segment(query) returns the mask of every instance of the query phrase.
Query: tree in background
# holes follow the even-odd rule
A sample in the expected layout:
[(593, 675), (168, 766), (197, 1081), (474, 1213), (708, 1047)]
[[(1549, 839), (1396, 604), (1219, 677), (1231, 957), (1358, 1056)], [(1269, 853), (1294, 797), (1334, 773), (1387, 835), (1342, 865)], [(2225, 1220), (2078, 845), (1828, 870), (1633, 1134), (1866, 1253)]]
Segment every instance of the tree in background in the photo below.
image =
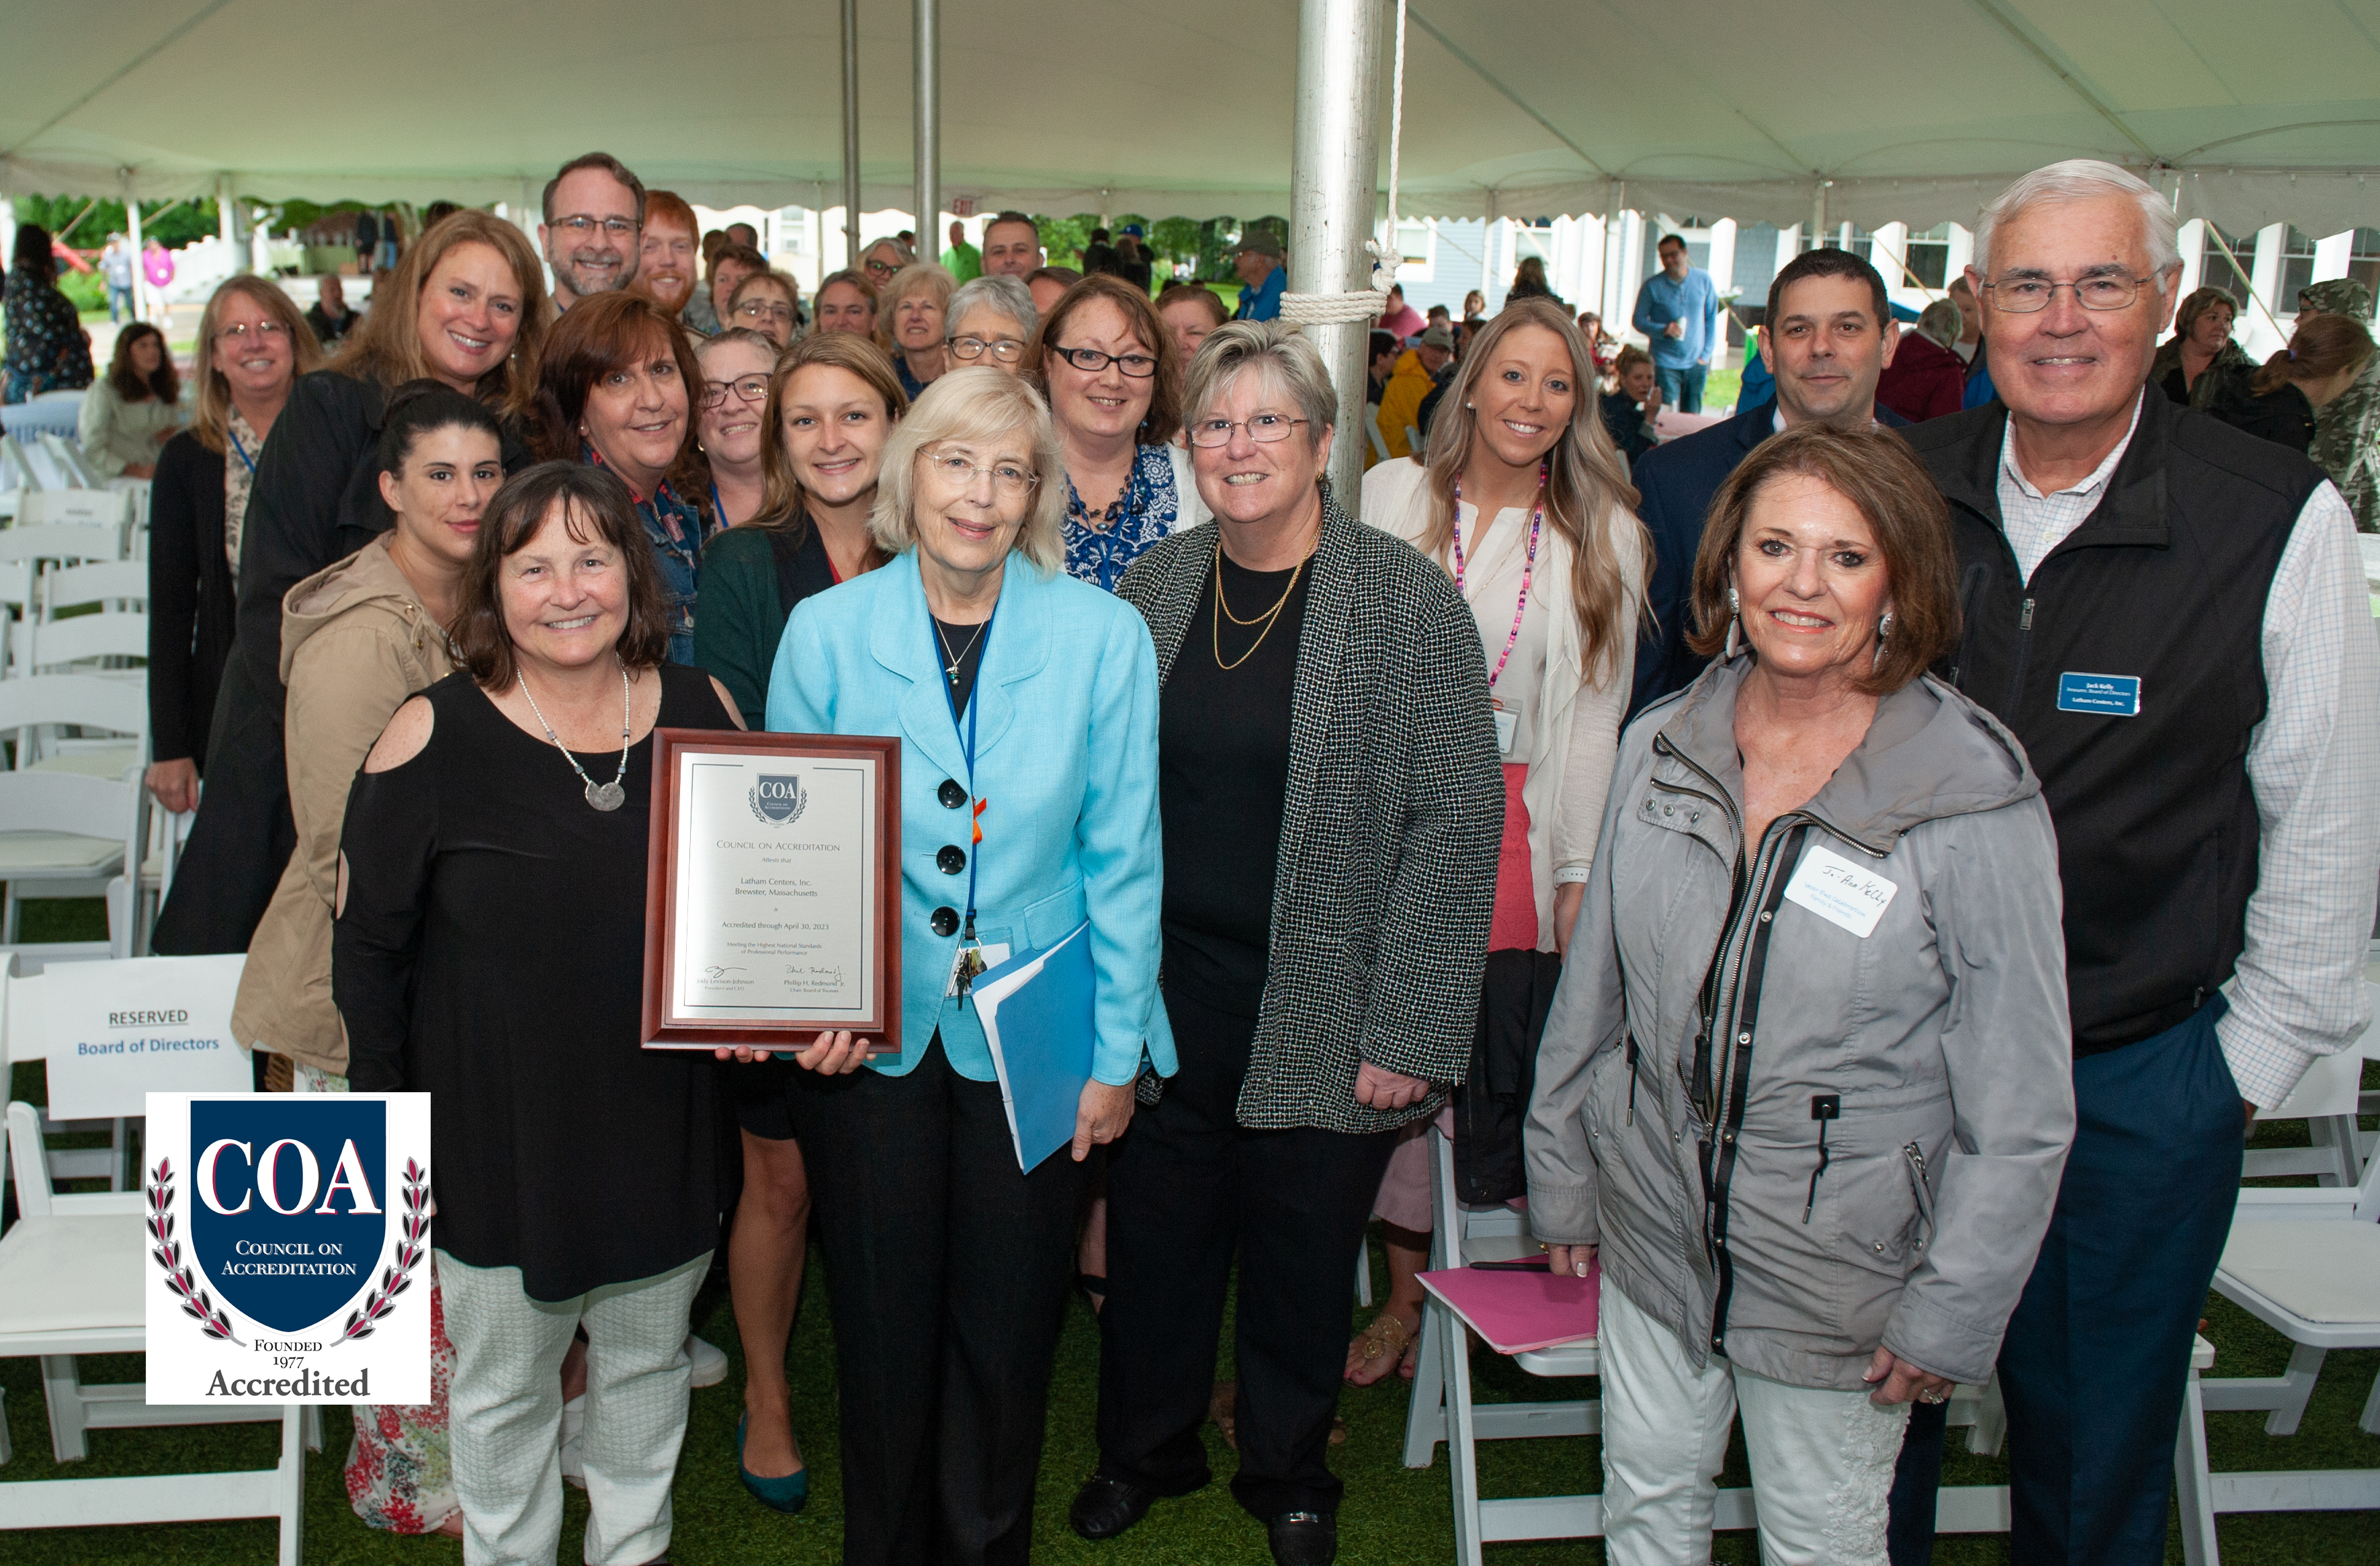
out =
[[(18, 195), (14, 199), (18, 222), (39, 224), (73, 249), (91, 254), (102, 249), (110, 232), (130, 232), (126, 207), (121, 200), (73, 196)], [(216, 201), (207, 198), (194, 200), (142, 202), (144, 237), (154, 237), (170, 250), (220, 233)]]

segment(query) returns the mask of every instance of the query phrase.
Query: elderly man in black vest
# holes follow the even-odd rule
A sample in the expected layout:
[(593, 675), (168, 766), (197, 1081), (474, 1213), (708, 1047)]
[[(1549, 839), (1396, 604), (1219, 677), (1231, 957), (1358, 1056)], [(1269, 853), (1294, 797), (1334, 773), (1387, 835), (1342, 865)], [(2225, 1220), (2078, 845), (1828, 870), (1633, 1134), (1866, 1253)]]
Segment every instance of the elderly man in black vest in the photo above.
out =
[[(2368, 1021), (2362, 972), (2380, 863), (2380, 655), (2351, 522), (2338, 491), (2303, 457), (2143, 391), (2157, 339), (2173, 312), (2180, 270), (2174, 212), (2148, 185), (2111, 164), (2074, 159), (2021, 177), (1982, 214), (1972, 268), (1998, 401), (1904, 431), (1949, 501), (1962, 583), (1964, 635), (1945, 673), (2018, 735), (2041, 778), (2058, 836), (2078, 1124), (2053, 1220), (1998, 1363), (2008, 1408), (2015, 1560), (2120, 1566), (2163, 1561), (2173, 1447), (2192, 1336), (2234, 1213), (2246, 1124), (2285, 1098), (2312, 1062), (2355, 1041)], [(1932, 1488), (1900, 1486), (1897, 1523), (1931, 1524)]]

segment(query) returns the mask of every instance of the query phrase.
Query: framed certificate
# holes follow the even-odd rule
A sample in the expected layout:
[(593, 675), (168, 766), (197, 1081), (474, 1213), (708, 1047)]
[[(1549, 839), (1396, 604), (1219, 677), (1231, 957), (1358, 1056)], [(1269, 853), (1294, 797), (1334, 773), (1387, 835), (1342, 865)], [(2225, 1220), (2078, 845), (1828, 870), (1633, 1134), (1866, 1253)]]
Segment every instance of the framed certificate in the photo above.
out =
[(655, 731), (641, 1036), (647, 1048), (690, 1049), (741, 1044), (787, 1050), (822, 1029), (847, 1029), (867, 1036), (875, 1052), (900, 1049), (900, 742), (899, 738), (662, 728)]

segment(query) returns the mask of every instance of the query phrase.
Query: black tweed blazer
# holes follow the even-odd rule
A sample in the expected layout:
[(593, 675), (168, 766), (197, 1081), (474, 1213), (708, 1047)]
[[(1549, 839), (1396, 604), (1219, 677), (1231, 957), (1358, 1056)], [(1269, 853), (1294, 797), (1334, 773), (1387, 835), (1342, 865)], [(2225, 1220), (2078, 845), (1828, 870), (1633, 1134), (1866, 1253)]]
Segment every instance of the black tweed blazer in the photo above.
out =
[[(1268, 977), (1237, 1119), (1249, 1128), (1318, 1127), (1347, 1134), (1383, 1131), (1433, 1114), (1469, 1064), (1492, 909), (1504, 795), (1475, 617), (1443, 572), (1399, 539), (1350, 518), (1325, 492), (1324, 518), (1311, 576), (1293, 696), (1290, 774), (1278, 855)], [(1169, 677), (1213, 567), (1218, 525), (1210, 521), (1159, 542), (1129, 568), (1117, 590), (1149, 624), (1161, 683)], [(1358, 1065), (1364, 1061), (1443, 1086), (1402, 1111), (1376, 1111), (1353, 1098)]]

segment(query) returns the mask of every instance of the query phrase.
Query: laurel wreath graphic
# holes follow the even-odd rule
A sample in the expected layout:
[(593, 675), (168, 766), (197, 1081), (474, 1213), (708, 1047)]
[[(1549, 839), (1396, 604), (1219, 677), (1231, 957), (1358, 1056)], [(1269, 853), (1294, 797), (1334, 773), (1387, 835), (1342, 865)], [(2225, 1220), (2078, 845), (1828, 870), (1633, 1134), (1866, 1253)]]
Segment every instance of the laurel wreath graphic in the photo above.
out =
[(747, 803), (756, 819), (771, 825), (789, 825), (797, 820), (806, 808), (808, 801), (808, 790), (798, 788), (791, 812), (781, 820), (771, 818), (762, 809), (756, 784), (747, 794)]
[(152, 1257), (165, 1273), (167, 1287), (179, 1300), (184, 1313), (199, 1322), (205, 1336), (240, 1345), (228, 1319), (198, 1281), (191, 1268), (184, 1261), (181, 1244), (175, 1238), (174, 1178), (169, 1159), (162, 1159), (151, 1171), (145, 1186)]
[(378, 1286), (369, 1293), (362, 1305), (349, 1315), (339, 1337), (342, 1342), (370, 1336), (378, 1323), (393, 1309), (395, 1298), (410, 1287), (412, 1274), (427, 1252), (425, 1239), (429, 1226), (428, 1172), (410, 1158), (404, 1170), (403, 1217), (398, 1236), (393, 1241), (390, 1265), (384, 1269)]

